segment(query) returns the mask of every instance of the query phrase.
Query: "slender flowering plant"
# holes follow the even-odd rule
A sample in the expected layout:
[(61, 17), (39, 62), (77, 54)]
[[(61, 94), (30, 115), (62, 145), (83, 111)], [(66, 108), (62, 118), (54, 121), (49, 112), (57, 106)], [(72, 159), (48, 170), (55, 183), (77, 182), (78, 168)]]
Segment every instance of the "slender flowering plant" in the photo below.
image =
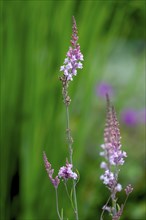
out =
[[(107, 104), (107, 115), (105, 128), (104, 133), (104, 144), (101, 145), (102, 150), (100, 153), (100, 157), (101, 155), (104, 159), (103, 163), (102, 161), (101, 164), (101, 168), (104, 169), (104, 174), (100, 176), (100, 178), (109, 190), (110, 192), (110, 196), (106, 203), (103, 207), (103, 210), (101, 215), (100, 220), (103, 220), (103, 215), (105, 210), (108, 211), (112, 218), (112, 220), (119, 220), (123, 212), (123, 209), (126, 203), (127, 199), (129, 195), (132, 191), (133, 189), (131, 185), (129, 184), (125, 189), (126, 194), (127, 196), (124, 203), (120, 206), (117, 202), (117, 192), (119, 192), (122, 190), (122, 186), (119, 182), (119, 176), (120, 166), (124, 165), (124, 160), (127, 156), (126, 152), (121, 150), (121, 143), (120, 139), (121, 139), (119, 127), (119, 125), (114, 107), (112, 106), (111, 106), (108, 94), (106, 94)], [(112, 201), (112, 205), (110, 207), (109, 204), (110, 200)]]
[[(60, 71), (64, 73), (63, 74), (60, 78), (60, 79), (62, 83), (62, 91), (63, 99), (66, 109), (66, 131), (68, 143), (69, 157), (69, 163), (67, 159), (66, 161), (66, 165), (61, 167), (59, 170), (58, 174), (54, 179), (53, 177), (54, 169), (52, 169), (51, 165), (48, 160), (46, 155), (44, 151), (43, 156), (46, 170), (48, 174), (48, 176), (55, 189), (56, 193), (56, 208), (59, 220), (63, 220), (64, 219), (63, 212), (60, 213), (59, 207), (58, 194), (58, 187), (60, 183), (60, 180), (62, 180), (65, 186), (66, 192), (69, 198), (72, 207), (74, 212), (75, 218), (77, 220), (79, 219), (78, 214), (77, 198), (76, 193), (76, 186), (77, 182), (79, 179), (79, 174), (78, 174), (72, 170), (74, 170), (73, 161), (73, 139), (71, 135), (70, 123), (69, 110), (69, 105), (71, 101), (71, 100), (68, 94), (68, 90), (69, 84), (73, 79), (73, 77), (77, 75), (77, 69), (82, 69), (83, 67), (81, 60), (82, 62), (83, 60), (83, 56), (80, 50), (80, 45), (77, 43), (78, 39), (78, 33), (75, 19), (73, 16), (73, 24), (72, 31), (71, 44), (65, 58), (64, 63), (60, 68)], [(71, 193), (69, 192), (67, 182), (68, 184), (69, 179), (73, 180), (72, 181), (72, 188)]]
[[(71, 101), (70, 97), (68, 94), (68, 88), (70, 83), (74, 78), (77, 74), (77, 70), (83, 68), (82, 62), (83, 60), (83, 56), (80, 50), (80, 46), (78, 43), (78, 33), (75, 19), (73, 16), (73, 21), (71, 42), (71, 46), (70, 46), (63, 64), (60, 68), (60, 71), (64, 73), (59, 77), (62, 83), (62, 89), (63, 101), (65, 106), (66, 112), (66, 132), (68, 144), (68, 152), (69, 159), (66, 159), (66, 164), (59, 169), (58, 173), (54, 178), (54, 168), (53, 170), (51, 164), (48, 160), (45, 152), (43, 153), (43, 157), (45, 166), (49, 179), (54, 187), (56, 194), (56, 207), (57, 213), (59, 220), (64, 220), (63, 210), (61, 213), (59, 207), (58, 188), (61, 182), (64, 182), (66, 192), (71, 204), (74, 214), (75, 220), (79, 220), (76, 190), (76, 186), (79, 179), (79, 173), (75, 169), (73, 163), (73, 139), (71, 135), (70, 122), (69, 112), (69, 108)], [(124, 203), (120, 205), (117, 202), (117, 192), (120, 192), (122, 190), (122, 186), (119, 182), (119, 174), (120, 168), (124, 163), (124, 161), (127, 156), (126, 152), (122, 151), (121, 148), (119, 124), (118, 123), (117, 118), (114, 107), (110, 103), (108, 95), (106, 95), (107, 103), (107, 113), (106, 124), (104, 132), (104, 144), (101, 145), (102, 151), (100, 154), (105, 160), (101, 163), (101, 168), (104, 169), (104, 173), (99, 177), (110, 191), (110, 196), (107, 201), (103, 208), (101, 215), (100, 220), (103, 220), (104, 211), (108, 211), (112, 218), (112, 220), (119, 220), (121, 216), (128, 197), (133, 189), (130, 184), (125, 188), (126, 198)], [(68, 185), (68, 181), (72, 180), (72, 188), (70, 193)], [(110, 201), (112, 202), (110, 206)]]

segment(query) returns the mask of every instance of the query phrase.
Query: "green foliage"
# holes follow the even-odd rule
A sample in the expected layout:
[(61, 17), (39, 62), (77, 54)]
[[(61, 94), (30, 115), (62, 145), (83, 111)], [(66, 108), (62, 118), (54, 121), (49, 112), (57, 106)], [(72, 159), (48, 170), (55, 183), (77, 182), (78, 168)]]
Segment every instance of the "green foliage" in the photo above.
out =
[[(124, 107), (144, 108), (144, 36), (144, 16), (145, 12), (144, 1), (90, 1), (32, 1), (1, 1), (1, 100), (1, 117), (2, 121), (1, 132), (1, 190), (0, 203), (1, 207), (0, 214), (2, 220), (16, 219), (21, 220), (57, 220), (55, 204), (55, 192), (48, 178), (43, 164), (42, 153), (44, 149), (57, 174), (60, 166), (64, 164), (68, 155), (68, 151), (65, 133), (65, 107), (62, 101), (62, 92), (61, 83), (58, 79), (60, 74), (59, 69), (63, 62), (68, 49), (71, 35), (72, 15), (76, 18), (79, 34), (79, 40), (84, 58), (83, 68), (70, 84), (70, 94), (72, 101), (70, 107), (70, 113), (74, 152), (74, 163), (80, 174), (80, 179), (77, 189), (78, 202), (80, 219), (86, 220), (91, 219), (99, 219), (102, 207), (109, 195), (99, 178), (102, 171), (99, 167), (101, 160), (99, 153), (100, 144), (103, 143), (103, 131), (105, 120), (105, 101), (97, 96), (96, 87), (101, 81), (105, 81), (112, 85), (116, 92), (113, 102), (119, 115)], [(145, 212), (144, 195), (144, 127), (141, 125), (129, 128), (121, 123), (121, 130), (123, 147), (129, 155), (120, 174), (122, 185), (130, 183), (134, 186), (134, 191), (128, 200), (123, 219), (144, 219)], [(59, 188), (60, 209), (64, 210), (63, 215), (73, 220), (73, 214), (63, 185)], [(118, 200), (124, 201), (124, 193)]]

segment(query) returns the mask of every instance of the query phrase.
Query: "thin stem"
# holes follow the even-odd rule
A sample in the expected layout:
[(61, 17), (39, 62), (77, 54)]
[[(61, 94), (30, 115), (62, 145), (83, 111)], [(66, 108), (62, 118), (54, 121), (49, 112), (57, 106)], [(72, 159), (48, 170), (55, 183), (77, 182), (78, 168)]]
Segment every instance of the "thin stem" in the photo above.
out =
[(69, 147), (69, 151), (70, 163), (73, 164), (72, 157), (73, 152), (72, 145), (73, 141), (71, 135), (70, 127), (69, 120), (69, 109), (67, 105), (66, 106), (66, 117), (67, 121), (66, 119), (67, 123), (67, 126), (66, 124), (67, 128), (67, 137), (69, 146), (67, 147)]
[(104, 204), (104, 208), (101, 214), (100, 219), (101, 220), (103, 220), (103, 218), (102, 218), (105, 211), (105, 209), (109, 202), (111, 197), (111, 195), (110, 195), (105, 205)]
[(128, 194), (123, 205), (123, 210), (125, 206), (129, 196)]
[(116, 209), (117, 211), (116, 203), (116, 199), (114, 198), (112, 198), (112, 202), (113, 212), (113, 216), (115, 216), (117, 212)]
[[(67, 135), (69, 147), (69, 152), (70, 162), (73, 166), (73, 161), (72, 156), (73, 152), (72, 145), (73, 141), (71, 136), (69, 118), (69, 109), (67, 104), (66, 107), (66, 111), (67, 127)], [(76, 195), (76, 183), (74, 179), (73, 182), (73, 195), (74, 201), (75, 211), (74, 209), (76, 220), (77, 220), (79, 219), (78, 214), (77, 198)]]
[(59, 220), (63, 220), (60, 215), (59, 211), (58, 200), (58, 193), (57, 188), (55, 188), (56, 196), (56, 208), (59, 219)]
[(113, 216), (115, 216), (117, 212), (117, 202), (115, 188), (117, 184), (118, 180), (118, 176), (119, 170), (117, 165), (116, 165), (114, 173), (114, 175), (116, 182), (112, 192), (112, 202), (113, 212)]
[(72, 207), (75, 213), (75, 209), (70, 195), (69, 194), (68, 188), (66, 182), (64, 183), (67, 194), (68, 197), (71, 203)]

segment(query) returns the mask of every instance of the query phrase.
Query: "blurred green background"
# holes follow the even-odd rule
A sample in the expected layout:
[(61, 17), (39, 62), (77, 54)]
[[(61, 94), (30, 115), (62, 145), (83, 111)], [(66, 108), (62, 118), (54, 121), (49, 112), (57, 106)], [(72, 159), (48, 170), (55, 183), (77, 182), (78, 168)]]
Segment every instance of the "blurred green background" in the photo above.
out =
[[(146, 191), (145, 166), (145, 120), (143, 115), (141, 121), (124, 121), (121, 116), (123, 111), (130, 108), (137, 112), (145, 109), (145, 35), (144, 31), (145, 17), (145, 1), (42, 1), (1, 1), (1, 119), (2, 123), (1, 130), (1, 147), (0, 210), (1, 220), (57, 220), (54, 189), (47, 177), (42, 157), (43, 150), (45, 150), (49, 160), (57, 173), (60, 166), (64, 165), (68, 152), (65, 131), (65, 107), (62, 101), (62, 93), (61, 82), (57, 79), (60, 75), (59, 69), (63, 62), (70, 43), (72, 28), (72, 14), (76, 18), (79, 34), (79, 41), (84, 58), (83, 68), (70, 84), (69, 92), (72, 100), (70, 107), (71, 127), (74, 140), (74, 163), (80, 174), (80, 181), (77, 187), (77, 192), (80, 220), (99, 219), (102, 207), (105, 203), (109, 195), (108, 191), (99, 179), (102, 172), (100, 165), (102, 159), (99, 155), (100, 146), (103, 142), (103, 134), (106, 110), (104, 97), (98, 93), (99, 84), (105, 83), (112, 87), (113, 92), (111, 99), (115, 106), (120, 123), (123, 150), (127, 151), (128, 157), (120, 173), (120, 181), (124, 187), (130, 183), (134, 186), (134, 190), (129, 199), (122, 220), (144, 220), (146, 216), (145, 209), (146, 209), (145, 198)], [(59, 187), (60, 208), (64, 207), (64, 213), (70, 220), (74, 218), (63, 186)], [(124, 191), (119, 196), (119, 202), (123, 203), (125, 196)], [(111, 219), (106, 215), (104, 219)]]

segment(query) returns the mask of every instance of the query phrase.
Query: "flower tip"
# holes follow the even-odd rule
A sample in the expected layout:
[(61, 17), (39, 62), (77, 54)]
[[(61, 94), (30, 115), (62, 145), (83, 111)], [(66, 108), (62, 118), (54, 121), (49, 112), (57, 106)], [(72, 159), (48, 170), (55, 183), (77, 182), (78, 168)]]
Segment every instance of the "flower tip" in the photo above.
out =
[(73, 15), (72, 17), (73, 23), (76, 23), (75, 17)]
[(120, 192), (122, 189), (122, 185), (118, 183), (116, 187), (115, 186), (116, 191)]
[(130, 184), (126, 186), (125, 191), (126, 195), (128, 196), (133, 190), (133, 188), (131, 184)]
[(106, 96), (107, 107), (108, 106), (110, 106), (110, 100), (109, 95), (106, 91), (105, 97)]
[(47, 157), (45, 151), (43, 151), (43, 157), (45, 163), (47, 159)]

